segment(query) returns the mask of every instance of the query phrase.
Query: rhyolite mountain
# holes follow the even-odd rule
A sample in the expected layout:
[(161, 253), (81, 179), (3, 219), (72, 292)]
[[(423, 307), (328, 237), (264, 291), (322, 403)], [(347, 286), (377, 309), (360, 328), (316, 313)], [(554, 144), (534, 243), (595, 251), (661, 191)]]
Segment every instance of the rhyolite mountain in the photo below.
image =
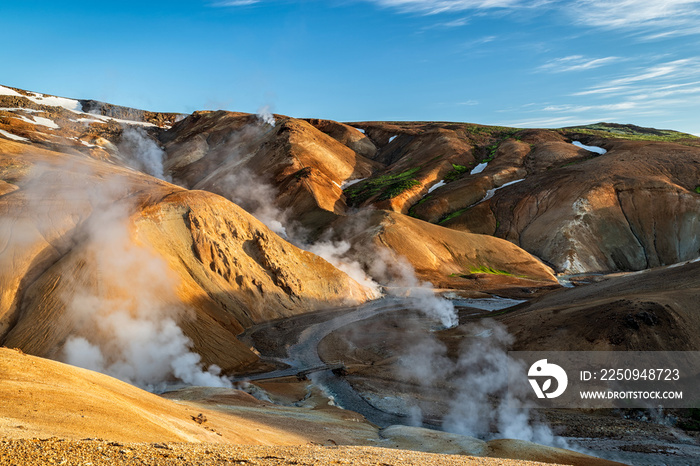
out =
[[(73, 100), (0, 86), (0, 344), (41, 356), (58, 357), (68, 339), (96, 331), (68, 309), (86, 294), (113, 301), (150, 281), (147, 274), (135, 284), (121, 281), (110, 270), (156, 270), (151, 299), (172, 311), (205, 364), (216, 364), (229, 373), (253, 366), (259, 357), (234, 337), (255, 323), (330, 307), (358, 304), (376, 296), (377, 291), (339, 265), (335, 257), (319, 258), (317, 244), (342, 245), (341, 261), (351, 262), (370, 274), (377, 259), (410, 264), (419, 280), (429, 280), (434, 286), (466, 290), (508, 290), (519, 293), (559, 287), (554, 273), (592, 273), (638, 270), (695, 259), (700, 255), (699, 225), (700, 139), (682, 133), (610, 124), (552, 130), (503, 128), (462, 123), (416, 122), (367, 122), (351, 123), (207, 110), (186, 115), (140, 111), (89, 100)], [(147, 263), (105, 264), (105, 252), (122, 248), (127, 259), (131, 247), (141, 248)], [(110, 244), (125, 240), (100, 233), (99, 226), (116, 218), (128, 234), (127, 246)], [(372, 276), (382, 285), (392, 286), (392, 277)]]

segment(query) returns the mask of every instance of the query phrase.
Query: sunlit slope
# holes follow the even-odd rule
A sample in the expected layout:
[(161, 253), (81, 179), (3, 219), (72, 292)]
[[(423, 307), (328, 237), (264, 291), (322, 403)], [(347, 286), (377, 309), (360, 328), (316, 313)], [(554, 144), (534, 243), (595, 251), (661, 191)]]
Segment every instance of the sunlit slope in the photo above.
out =
[[(234, 337), (252, 323), (329, 306), (362, 302), (370, 295), (349, 277), (318, 257), (290, 245), (236, 205), (214, 194), (198, 191), (191, 192), (143, 174), (89, 158), (36, 149), (19, 142), (1, 140), (0, 151), (4, 195), (0, 196), (1, 225), (3, 233), (0, 308), (0, 341), (40, 356), (60, 357), (62, 346), (71, 335), (94, 336), (95, 322), (119, 309), (135, 319), (152, 308), (154, 316), (167, 316), (180, 324), (206, 362), (230, 371), (254, 362), (257, 358)], [(90, 306), (90, 300), (99, 300), (100, 306)]]

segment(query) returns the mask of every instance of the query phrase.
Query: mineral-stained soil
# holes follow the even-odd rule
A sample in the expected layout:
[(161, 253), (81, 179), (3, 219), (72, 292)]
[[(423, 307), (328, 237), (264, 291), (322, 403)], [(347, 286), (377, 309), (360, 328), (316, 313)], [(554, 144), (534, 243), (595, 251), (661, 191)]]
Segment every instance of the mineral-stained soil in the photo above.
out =
[(256, 446), (166, 443), (125, 443), (90, 440), (71, 441), (54, 438), (46, 439), (0, 440), (0, 464), (63, 464), (71, 466), (86, 465), (123, 465), (144, 464), (156, 466), (183, 465), (205, 466), (214, 465), (233, 465), (242, 464), (255, 466), (318, 465), (350, 464), (364, 466), (384, 465), (389, 466), (450, 466), (454, 465), (485, 466), (541, 466), (548, 463), (496, 458), (478, 458), (435, 454), (371, 447), (359, 447), (341, 446), (323, 447), (310, 445), (296, 446)]
[(497, 318), (509, 328), (516, 340), (514, 348), (518, 350), (568, 350), (583, 351), (587, 350), (630, 351), (700, 351), (700, 340), (698, 332), (700, 305), (697, 300), (700, 284), (700, 262), (670, 267), (662, 267), (640, 272), (611, 277), (598, 283), (558, 291), (539, 298)]

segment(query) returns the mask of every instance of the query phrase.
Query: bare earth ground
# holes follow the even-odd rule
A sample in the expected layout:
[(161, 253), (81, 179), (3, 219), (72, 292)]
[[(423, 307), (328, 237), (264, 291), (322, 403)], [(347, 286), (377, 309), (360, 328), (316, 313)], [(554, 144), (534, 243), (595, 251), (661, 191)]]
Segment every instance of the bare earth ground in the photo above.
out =
[(96, 440), (69, 441), (52, 438), (43, 440), (0, 440), (0, 464), (6, 465), (45, 464), (78, 465), (236, 465), (339, 465), (343, 464), (397, 466), (445, 466), (458, 465), (491, 466), (536, 466), (544, 463), (493, 458), (475, 458), (452, 455), (441, 455), (367, 447), (271, 446), (254, 446), (177, 443), (156, 443), (152, 444), (111, 442)]
[[(401, 399), (416, 399), (423, 410), (424, 422), (440, 426), (440, 419), (446, 414), (450, 391), (448, 385), (426, 389), (402, 379), (398, 367), (400, 354), (406, 354), (420, 339), (425, 326), (406, 318), (406, 313), (385, 314), (348, 325), (328, 335), (319, 343), (319, 352), (325, 361), (345, 361), (348, 373), (346, 378), (361, 395), (373, 404), (384, 404), (387, 409), (401, 407)], [(698, 464), (700, 456), (700, 443), (696, 432), (686, 432), (664, 421), (664, 417), (673, 416), (671, 411), (655, 419), (641, 411), (552, 409), (538, 410), (533, 414), (547, 423), (557, 435), (570, 439), (577, 446), (595, 455), (633, 465), (679, 465)], [(507, 319), (510, 313), (485, 312), (463, 309), (460, 313), (460, 327), (437, 333), (451, 354), (459, 352), (459, 345), (470, 338), (470, 328), (480, 325), (481, 319), (492, 317), (496, 320)]]
[[(305, 464), (440, 465), (472, 464), (479, 465), (520, 465), (537, 464), (525, 461), (436, 454), (372, 447), (367, 444), (394, 446), (390, 440), (382, 438), (377, 428), (355, 413), (330, 406), (316, 392), (305, 396), (306, 390), (298, 381), (287, 387), (277, 387), (278, 397), (285, 396), (290, 400), (301, 397), (308, 403), (299, 407), (282, 406), (260, 401), (240, 391), (228, 389), (189, 388), (168, 394), (179, 402), (154, 395), (104, 375), (24, 354), (15, 350), (0, 348), (0, 465), (54, 464), (81, 465), (251, 464), (256, 465)], [(501, 453), (495, 448), (493, 457)]]

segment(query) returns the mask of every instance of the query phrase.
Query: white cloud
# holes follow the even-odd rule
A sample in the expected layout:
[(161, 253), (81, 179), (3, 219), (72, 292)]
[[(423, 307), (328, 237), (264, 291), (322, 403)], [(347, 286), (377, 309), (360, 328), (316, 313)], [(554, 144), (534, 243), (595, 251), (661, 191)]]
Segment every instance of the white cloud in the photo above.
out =
[(532, 7), (550, 2), (547, 0), (532, 2), (527, 2), (523, 0), (365, 0), (383, 7), (397, 8), (403, 12), (413, 12), (432, 15), (435, 14), (455, 12), (471, 10), (481, 10), (499, 8), (519, 8)]
[(538, 118), (527, 120), (523, 120), (515, 122), (505, 123), (502, 125), (512, 127), (530, 128), (545, 127), (558, 127), (578, 125), (588, 124), (597, 122), (602, 120), (586, 119), (576, 116), (566, 116), (564, 117), (556, 117), (552, 118), (550, 117)]
[(606, 83), (604, 87), (612, 87), (646, 81), (669, 76), (676, 77), (680, 75), (687, 75), (689, 70), (693, 68), (693, 66), (697, 67), (697, 59), (686, 58), (660, 64), (644, 69), (632, 74), (612, 80)]
[(630, 110), (639, 107), (646, 106), (639, 102), (623, 101), (621, 102), (608, 104), (594, 105), (564, 105), (548, 106), (543, 108), (542, 111), (547, 112), (561, 112), (578, 113), (594, 111), (598, 112), (603, 111), (615, 111)]
[(625, 30), (639, 35), (641, 40), (658, 40), (673, 36), (700, 34), (700, 0), (574, 0), (570, 1), (560, 0), (375, 0), (361, 0), (387, 8), (393, 8), (404, 13), (414, 13), (428, 15), (463, 12), (473, 10), (519, 10), (528, 9), (548, 13), (554, 11), (570, 16), (575, 23), (596, 28)]
[(623, 29), (628, 30), (643, 29), (646, 34), (652, 29), (664, 31), (651, 33), (647, 38), (660, 38), (672, 35), (693, 34), (700, 32), (697, 27), (697, 22), (700, 18), (700, 0), (615, 0), (578, 0), (571, 5), (569, 10), (576, 21), (589, 26), (611, 29)]
[(554, 59), (541, 66), (539, 69), (543, 71), (559, 72), (583, 71), (598, 68), (615, 62), (619, 62), (622, 58), (613, 56), (600, 58), (589, 58), (579, 55), (572, 55), (566, 57)]
[(700, 74), (700, 57), (691, 57), (652, 65), (634, 70), (624, 75), (610, 79), (593, 86), (586, 90), (571, 94), (575, 96), (585, 96), (626, 95), (647, 92), (649, 87), (653, 89), (673, 89), (696, 84)]
[(262, 0), (230, 0), (226, 1), (222, 1), (214, 3), (213, 6), (218, 7), (230, 7), (243, 6), (252, 5), (260, 2)]
[(616, 94), (623, 93), (627, 88), (623, 86), (617, 86), (613, 87), (605, 87), (593, 89), (577, 92), (572, 94), (572, 96), (599, 95), (604, 94)]
[(464, 26), (468, 24), (469, 23), (469, 19), (465, 17), (463, 17), (448, 22), (442, 23), (440, 23), (440, 26), (447, 28), (451, 28)]

